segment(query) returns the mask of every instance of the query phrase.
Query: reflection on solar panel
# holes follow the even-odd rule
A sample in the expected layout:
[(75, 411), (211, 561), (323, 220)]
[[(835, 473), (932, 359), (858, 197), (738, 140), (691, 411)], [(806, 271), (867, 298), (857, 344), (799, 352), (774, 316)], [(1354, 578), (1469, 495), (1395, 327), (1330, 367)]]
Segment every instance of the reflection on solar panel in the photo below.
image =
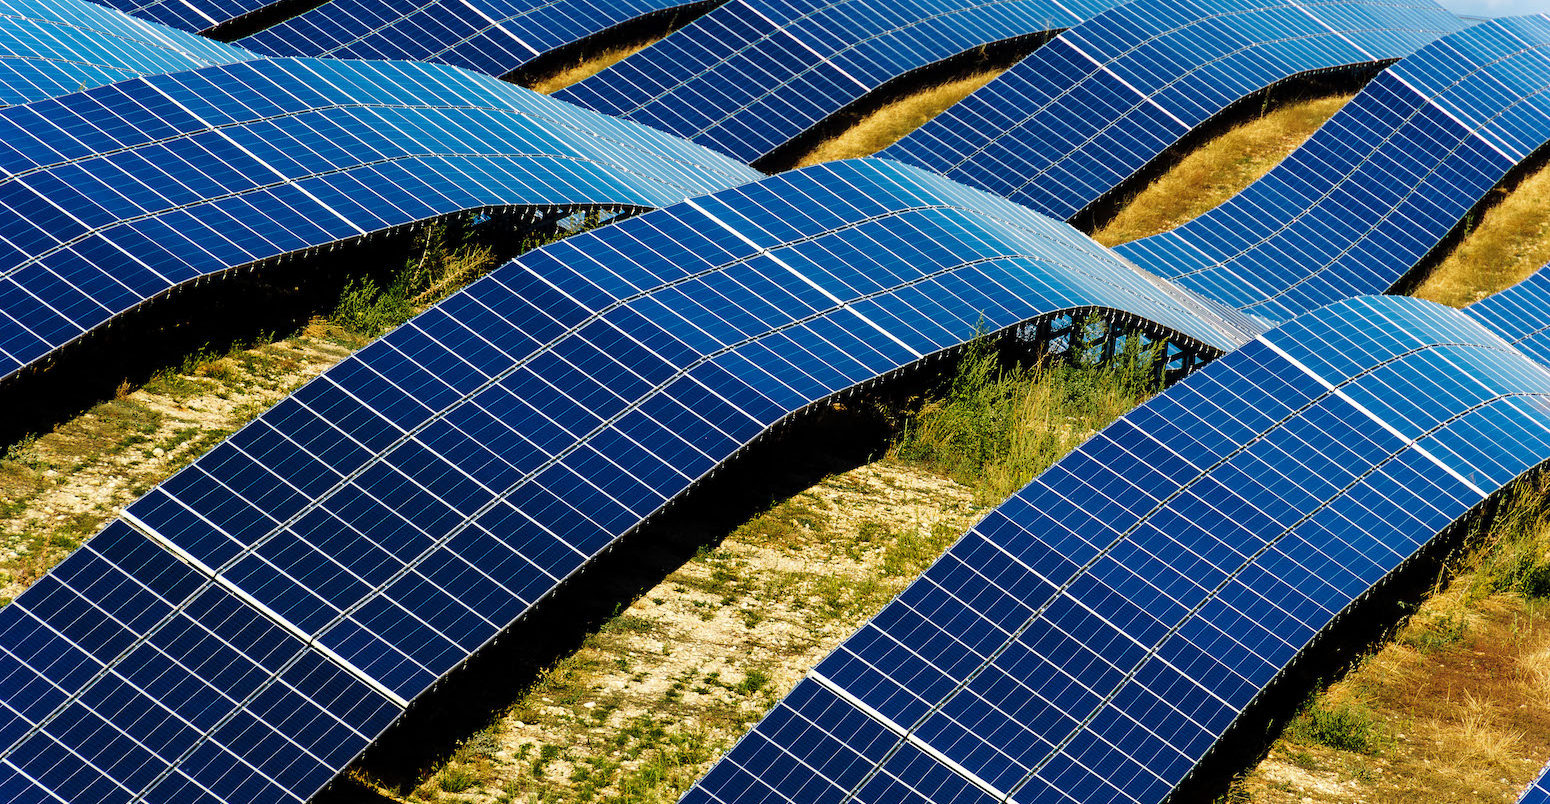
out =
[(1348, 296), (1385, 291), (1405, 276), (1496, 183), (1550, 138), (1550, 18), (1535, 16), (1493, 20), (1442, 38), (1384, 71), (1294, 153), (1265, 176), (1220, 207), (1172, 231), (1117, 247), (1117, 251), (1202, 293), (1255, 314), (1283, 320)]
[(0, 379), (5, 379), (152, 298), (199, 277), (453, 213), (530, 208), (556, 214), (580, 207), (631, 210), (653, 208), (750, 180), (760, 175), (745, 166), (666, 134), (587, 112), (502, 82), (451, 68), (407, 63), (268, 59), (131, 81), (0, 112)]
[(651, 213), (524, 255), (335, 367), (152, 492), (0, 613), (0, 684), (9, 696), (0, 718), (0, 790), (33, 798), (42, 787), (75, 804), (144, 795), (148, 803), (303, 799), (326, 781), (419, 694), (617, 538), (776, 425), (819, 400), (893, 374), (976, 335), (1075, 311), (1101, 311), (1214, 355), (1254, 335), (1251, 322), (1133, 270), (1070, 228), (1006, 202), (897, 163), (864, 160), (790, 173)]
[(1047, 0), (914, 0), (900, 3), (877, 0), (801, 0), (779, 4), (732, 0), (678, 32), (557, 95), (580, 105), (661, 128), (752, 162), (889, 81), (911, 71), (986, 44), (1068, 27), (1114, 4), (1108, 0), (1085, 0), (1063, 3)]
[(539, 56), (648, 15), (699, 4), (701, 0), (550, 0), (434, 0), (390, 5), (378, 0), (334, 0), (240, 41), (254, 51), (279, 56), (327, 56), (345, 58), (409, 59), (449, 64), (503, 77)]
[(81, 0), (0, 0), (0, 107), (53, 97), (138, 76), (166, 73), (247, 60), (256, 57), (246, 50), (129, 17), (123, 13)]
[(1547, 765), (1540, 775), (1523, 793), (1519, 799), (1519, 804), (1550, 804), (1550, 765)]
[(1110, 10), (1070, 30), (882, 153), (1016, 200), (1042, 213), (1068, 220), (1104, 196), (1194, 130), (1245, 97), (1302, 73), (1397, 59), (1464, 23), (1431, 1), (1402, 5), (1354, 0), (1306, 4), (1267, 3), (1262, 0), (1136, 0)]
[(264, 10), (284, 0), (104, 0), (103, 4), (134, 16), (187, 32), (202, 32)]
[(899, 597), (819, 665), (684, 798), (686, 802), (1159, 801), (1180, 782), (1269, 682), (1356, 600), (1489, 494), (1550, 456), (1550, 372), (1460, 312), (1410, 298), (1365, 297), (1337, 304), (1265, 334), (1121, 418), (991, 513)]
[(1500, 334), (1522, 351), (1546, 365), (1550, 365), (1550, 304), (1550, 266), (1545, 266), (1518, 284), (1464, 308), (1465, 312)]

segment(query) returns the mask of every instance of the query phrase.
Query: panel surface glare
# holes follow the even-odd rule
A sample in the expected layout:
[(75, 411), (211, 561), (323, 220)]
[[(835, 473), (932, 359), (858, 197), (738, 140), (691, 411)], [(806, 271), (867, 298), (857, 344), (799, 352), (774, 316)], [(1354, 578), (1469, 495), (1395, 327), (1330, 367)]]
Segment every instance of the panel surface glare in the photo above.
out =
[(1361, 297), (1301, 317), (1211, 364), (1115, 422), (989, 514), (904, 592), (824, 660), (685, 797), (686, 802), (1160, 801), (1181, 780), (1257, 695), (1334, 617), (1487, 496), (1550, 457), (1550, 371), (1459, 311), (1406, 297)]
[[(961, 346), (969, 338), (1064, 310), (1113, 309), (1156, 322), (1155, 330), (1212, 354), (1233, 348), (1257, 332), (1250, 320), (1145, 276), (1072, 229), (1008, 202), (896, 163), (871, 160), (814, 167), (659, 210), (523, 255), (337, 365), (147, 495), (47, 577), (0, 610), (0, 687), (9, 695), (0, 717), (6, 790), (53, 788), (75, 804), (120, 801), (145, 790), (147, 803), (275, 802), (277, 787), (304, 799), (366, 744), (395, 713), (617, 538), (803, 407)], [(206, 656), (215, 636), (227, 646)]]
[(0, 106), (8, 106), (62, 95), (134, 77), (188, 70), (218, 64), (227, 64), (256, 58), (251, 52), (129, 16), (84, 0), (0, 0)]
[(392, 5), (378, 0), (333, 0), (240, 41), (242, 45), (260, 53), (278, 56), (325, 56), (341, 58), (403, 59), (450, 64), (501, 78), (539, 56), (648, 15), (684, 7), (695, 0), (430, 0)]
[(1267, 3), (1262, 0), (1140, 0), (1120, 5), (1068, 31), (880, 154), (928, 169), (1012, 199), (1048, 215), (1067, 220), (1109, 192), (1202, 124), (1252, 93), (1307, 72), (1394, 60), (1465, 24), (1435, 3), (1394, 4), (1381, 2)]
[(1550, 17), (1532, 16), (1491, 20), (1437, 40), (1382, 72), (1307, 141), (1262, 178), (1214, 210), (1171, 231), (1116, 247), (1118, 252), (1211, 297), (1265, 318), (1282, 320), (1350, 296), (1386, 291), (1399, 281), (1505, 176), (1550, 139)]
[(792, 0), (788, 2), (732, 0), (663, 40), (556, 95), (579, 105), (665, 129), (750, 162), (771, 151), (877, 87), (910, 71), (989, 43), (1069, 27), (1113, 5), (1109, 0), (989, 0)]
[(8, 377), (168, 289), (210, 274), (452, 213), (528, 206), (555, 210), (584, 205), (647, 210), (759, 177), (748, 167), (662, 132), (588, 112), (487, 77), (444, 66), (396, 62), (261, 60), (130, 81), (0, 111), (0, 378)]

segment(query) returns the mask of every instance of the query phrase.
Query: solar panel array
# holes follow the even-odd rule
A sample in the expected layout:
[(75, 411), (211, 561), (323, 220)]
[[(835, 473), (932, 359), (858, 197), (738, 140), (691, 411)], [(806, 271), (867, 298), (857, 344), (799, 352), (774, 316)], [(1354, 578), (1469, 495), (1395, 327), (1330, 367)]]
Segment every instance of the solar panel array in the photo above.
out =
[(458, 66), (499, 77), (507, 75), (538, 56), (643, 17), (695, 4), (698, 0), (444, 0), (433, 0), (389, 5), (377, 0), (333, 0), (240, 41), (254, 51), (276, 56), (327, 56), (341, 58), (409, 59)]
[(1136, 0), (1111, 9), (1061, 35), (980, 89), (881, 153), (1018, 201), (1042, 213), (1068, 220), (1110, 192), (1197, 128), (1250, 94), (1308, 72), (1394, 60), (1465, 24), (1431, 1), (1402, 4), (1356, 0), (1305, 4), (1251, 0)]
[(0, 4), (0, 106), (8, 106), (66, 94), (138, 76), (166, 73), (246, 60), (256, 57), (246, 50), (137, 19), (83, 0), (3, 0)]
[(1108, 0), (1084, 0), (1062, 3), (1055, 0), (785, 0), (778, 2), (732, 0), (663, 40), (556, 95), (579, 105), (655, 126), (751, 162), (770, 152), (883, 84), (906, 73), (990, 43), (1069, 27), (1114, 4)]
[(1536, 780), (1525, 790), (1518, 800), (1518, 804), (1550, 804), (1550, 765), (1547, 765)]
[(751, 180), (761, 174), (717, 154), (650, 129), (588, 112), (501, 82), (448, 67), (407, 63), (267, 59), (135, 80), (0, 112), (0, 377), (10, 376), (152, 298), (198, 277), (456, 212), (513, 207), (647, 209)]
[[(791, 418), (832, 397), (905, 372), (984, 333), (1096, 312), (1219, 360), (1097, 435), (983, 520), (910, 588), (813, 671), (685, 799), (697, 802), (1156, 800), (1175, 787), (1307, 643), (1444, 528), (1550, 454), (1550, 271), (1460, 312), (1409, 299), (1342, 297), (1389, 288), (1507, 173), (1550, 139), (1550, 17), (1486, 22), (1429, 44), (1381, 75), (1302, 149), (1236, 199), (1194, 223), (1121, 252), (1197, 290), (1151, 275), (1061, 223), (941, 176), (884, 159), (842, 162), (771, 177), (675, 136), (573, 107), (494, 80), (536, 57), (647, 15), (685, 8), (684, 0), (433, 0), (392, 10), (360, 0), (333, 0), (244, 42), (266, 53), (411, 58), (445, 65), (267, 58), (69, 0), (1, 3), (0, 81), (22, 105), (0, 110), (0, 382), (149, 300), (202, 277), (448, 215), (513, 208), (659, 210), (522, 256), (336, 366), (141, 499), (0, 613), (0, 801), (176, 803), (306, 801), (428, 689), (618, 539)], [(1110, 0), (731, 0), (671, 37), (566, 92), (567, 98), (755, 160), (896, 77), (986, 44), (1082, 24), (890, 152), (1069, 216), (1238, 98), (1300, 72), (1393, 59), (1461, 24), (1423, 0), (1272, 5), (1242, 0), (1135, 1), (1107, 12)], [(269, 6), (266, 0), (133, 0), (132, 12), (202, 31)], [(1268, 333), (1267, 324), (1338, 301)]]
[(776, 424), (814, 402), (893, 373), (974, 337), (1062, 311), (1110, 309), (1154, 320), (1164, 333), (1213, 353), (1233, 348), (1257, 331), (1249, 320), (1138, 272), (1063, 224), (898, 163), (864, 160), (787, 174), (650, 213), (523, 256), (342, 362), (135, 503), (102, 533), (0, 612), (0, 685), (12, 692), (0, 717), (0, 791), (35, 799), (43, 788), (68, 801), (224, 802), (305, 799), (368, 743), (404, 706), (613, 541)]
[(1444, 37), (1384, 71), (1304, 144), (1260, 180), (1209, 213), (1171, 231), (1118, 247), (1116, 251), (1215, 299), (1265, 317), (1282, 320), (1356, 294), (1382, 292), (1397, 283), (1500, 180), (1550, 139), (1550, 18), (1535, 16), (1493, 20)]
[(1338, 303), (1259, 337), (1121, 418), (988, 515), (892, 603), (824, 660), (685, 797), (685, 802), (867, 802), (1160, 801), (1306, 644), (1377, 583), (1491, 493), (1550, 456), (1550, 372), (1459, 311), (1408, 298), (1369, 297)]

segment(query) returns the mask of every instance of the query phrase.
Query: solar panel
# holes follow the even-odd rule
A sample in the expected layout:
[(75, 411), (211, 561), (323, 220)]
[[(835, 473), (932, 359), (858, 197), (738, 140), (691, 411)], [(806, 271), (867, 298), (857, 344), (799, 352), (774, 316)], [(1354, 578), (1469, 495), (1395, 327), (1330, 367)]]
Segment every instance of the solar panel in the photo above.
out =
[(1532, 16), (1492, 20), (1442, 38), (1384, 71), (1305, 143), (1261, 179), (1214, 210), (1174, 230), (1118, 247), (1116, 251), (1211, 297), (1254, 314), (1281, 320), (1352, 295), (1385, 291), (1402, 279), (1498, 182), (1550, 138), (1550, 17)]
[(1540, 775), (1522, 794), (1518, 800), (1518, 804), (1550, 804), (1550, 765), (1547, 765)]
[(902, 802), (1161, 801), (1306, 645), (1396, 568), (1497, 489), (1550, 457), (1550, 372), (1459, 311), (1406, 297), (1364, 297), (1336, 304), (1256, 338), (1118, 420), (989, 514), (893, 602), (825, 659), (687, 794), (683, 802)]
[(103, 5), (118, 9), (128, 14), (186, 32), (204, 32), (248, 16), (283, 4), (283, 0), (181, 0), (104, 0)]
[(986, 44), (1068, 27), (1114, 4), (1108, 0), (1059, 3), (1054, 0), (912, 0), (903, 3), (878, 0), (801, 0), (767, 4), (732, 0), (661, 41), (556, 95), (582, 106), (665, 129), (752, 163), (884, 83), (907, 73)]
[(525, 254), (336, 366), (138, 501), (82, 549), (0, 612), (2, 789), (27, 798), (49, 788), (75, 804), (143, 795), (146, 802), (265, 801), (306, 798), (369, 742), (404, 706), (618, 538), (774, 427), (821, 400), (896, 373), (982, 333), (1075, 311), (1141, 318), (1141, 328), (1216, 355), (1258, 332), (1251, 321), (1138, 272), (1069, 227), (1007, 202), (896, 163), (872, 160), (822, 166), (688, 201)]
[(633, 21), (653, 15), (703, 4), (702, 0), (464, 0), (426, 0), (404, 4), (386, 4), (379, 0), (334, 0), (242, 40), (243, 45), (261, 53), (279, 56), (326, 56), (344, 58), (407, 59), (449, 64), (496, 76), (506, 76), (539, 56)]
[(1468, 306), (1464, 311), (1503, 336), (1518, 348), (1546, 365), (1550, 365), (1550, 322), (1545, 314), (1550, 307), (1550, 267), (1546, 266), (1516, 285)]
[(745, 166), (661, 132), (591, 113), (502, 82), (453, 68), (400, 62), (267, 59), (136, 80), (0, 111), (0, 375), (7, 379), (131, 310), (193, 279), (455, 213), (523, 208), (564, 211), (577, 208), (650, 209), (759, 177)]
[(1394, 60), (1465, 24), (1433, 2), (1397, 4), (1359, 0), (1306, 4), (1268, 3), (1261, 0), (1138, 0), (1115, 7), (1068, 31), (881, 153), (1018, 201), (1044, 214), (1068, 220), (1101, 199), (1190, 133), (1253, 93), (1311, 72)]
[(134, 77), (180, 71), (247, 60), (256, 56), (242, 49), (143, 21), (83, 0), (0, 0), (0, 107), (62, 95)]

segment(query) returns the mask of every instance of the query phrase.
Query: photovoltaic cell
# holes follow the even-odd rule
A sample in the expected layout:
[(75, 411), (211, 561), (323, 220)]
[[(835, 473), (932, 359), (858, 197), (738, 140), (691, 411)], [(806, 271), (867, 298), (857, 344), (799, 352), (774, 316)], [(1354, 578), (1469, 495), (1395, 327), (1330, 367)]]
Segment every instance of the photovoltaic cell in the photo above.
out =
[(1518, 804), (1550, 804), (1550, 766), (1547, 766), (1540, 775), (1523, 793), (1518, 800)]
[(505, 76), (538, 56), (647, 16), (696, 5), (699, 0), (434, 0), (390, 5), (380, 0), (333, 0), (240, 41), (254, 51), (276, 56), (325, 56), (341, 58), (405, 59), (448, 64), (499, 77)]
[(1282, 320), (1353, 295), (1386, 291), (1401, 279), (1505, 176), (1550, 139), (1550, 18), (1531, 16), (1492, 20), (1439, 39), (1381, 73), (1297, 150), (1258, 181), (1214, 210), (1176, 229), (1117, 247), (1118, 252), (1206, 295), (1262, 317)]
[(0, 379), (14, 374), (159, 294), (199, 277), (453, 213), (515, 207), (649, 209), (754, 179), (759, 173), (705, 149), (651, 129), (588, 112), (484, 76), (448, 67), (398, 62), (264, 59), (124, 82), (0, 112)]
[(1128, 414), (1051, 468), (976, 525), (916, 582), (822, 662), (683, 799), (688, 802), (1161, 801), (1281, 670), (1342, 611), (1490, 494), (1550, 457), (1550, 371), (1459, 311), (1404, 297), (1364, 297), (1336, 304), (1260, 336)]
[(1109, 0), (1084, 0), (1062, 3), (1051, 0), (905, 0), (792, 0), (788, 3), (732, 0), (661, 41), (556, 95), (588, 108), (662, 128), (751, 163), (891, 79), (985, 44), (1069, 27), (1113, 5)]
[[(17, 630), (0, 635), (0, 689), (13, 693), (0, 761), (32, 795), (45, 786), (80, 804), (146, 792), (146, 801), (274, 801), (277, 788), (303, 800), (361, 749), (403, 707), (612, 542), (780, 422), (816, 402), (899, 371), (972, 338), (1062, 312), (1110, 309), (1154, 322), (1155, 331), (1214, 354), (1233, 348), (1259, 331), (1250, 320), (1137, 271), (1068, 226), (914, 168), (871, 159), (821, 166), (685, 202), (531, 252), (467, 288), (328, 371), (134, 504), (82, 550), (0, 612)], [(93, 735), (143, 735), (157, 723), (156, 739), (134, 749)], [(226, 639), (225, 650), (206, 656), (211, 633)]]
[(1302, 74), (1348, 66), (1377, 64), (1402, 57), (1444, 34), (1464, 28), (1461, 19), (1432, 2), (1402, 4), (1358, 1), (1269, 3), (1255, 0), (1139, 0), (1115, 7), (1066, 32), (880, 154), (1016, 200), (1044, 214), (1068, 220), (1112, 190), (1200, 126), (1249, 95)]
[(256, 55), (243, 49), (161, 26), (82, 0), (3, 0), (0, 4), (0, 106), (8, 106), (66, 94), (138, 76), (168, 73), (248, 60)]

